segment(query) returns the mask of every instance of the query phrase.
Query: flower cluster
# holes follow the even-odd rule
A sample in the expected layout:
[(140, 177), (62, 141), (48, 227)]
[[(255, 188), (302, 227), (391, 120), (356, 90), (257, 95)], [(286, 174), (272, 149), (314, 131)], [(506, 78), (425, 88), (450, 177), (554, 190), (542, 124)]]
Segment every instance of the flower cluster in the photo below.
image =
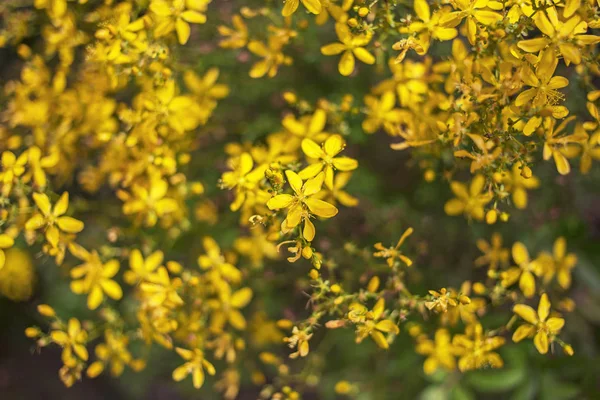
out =
[[(529, 339), (540, 354), (558, 351), (574, 355), (563, 328), (574, 303), (568, 296), (577, 259), (560, 235), (549, 252), (529, 253), (536, 243), (525, 235), (507, 247), (499, 233), (470, 243), (483, 254), (466, 262), (469, 280), (448, 276), (422, 256), (431, 252), (418, 224), (428, 222), (395, 212), (373, 209), (369, 196), (375, 185), (355, 191), (353, 184), (378, 166), (364, 154), (383, 150), (367, 146), (386, 140), (383, 148), (422, 172), (424, 183), (442, 182), (438, 219), (464, 215), (471, 227), (508, 226), (512, 215), (531, 206), (534, 191), (543, 189), (544, 161), (550, 161), (553, 176), (569, 175), (573, 164), (586, 176), (600, 157), (600, 54), (594, 29), (600, 28), (599, 6), (593, 0), (539, 1), (452, 0), (448, 1), (285, 0), (254, 9), (241, 0), (234, 7), (209, 0), (36, 0), (28, 7), (12, 1), (0, 6), (0, 51), (13, 52), (17, 73), (10, 74), (0, 99), (0, 293), (14, 301), (27, 300), (33, 293), (36, 268), (24, 248), (31, 248), (46, 269), (57, 268), (87, 310), (76, 318), (54, 305), (39, 304), (40, 324), (25, 331), (38, 347), (59, 346), (62, 350), (60, 378), (67, 387), (86, 377), (145, 370), (156, 347), (180, 362), (170, 373), (174, 382), (188, 380), (198, 390), (208, 382), (227, 399), (234, 399), (247, 381), (261, 387), (261, 399), (299, 399), (304, 388), (316, 386), (329, 338), (349, 336), (359, 346), (391, 354), (401, 351), (395, 344), (404, 334), (421, 358), (424, 375), (504, 367), (503, 347)], [(241, 64), (246, 86), (294, 77), (296, 87), (274, 89), (268, 107), (276, 108), (276, 124), (237, 121), (235, 113), (218, 114), (228, 97), (240, 96), (228, 66)], [(303, 83), (311, 63), (327, 69), (332, 85), (357, 87), (320, 98), (305, 98)], [(356, 214), (365, 203), (364, 219), (402, 220), (405, 231), (385, 230), (359, 245), (368, 229)], [(302, 293), (305, 310), (271, 301), (276, 291)], [(334, 386), (339, 395), (356, 396), (361, 386), (344, 380)], [(584, 105), (572, 107), (567, 98), (575, 84), (585, 93)], [(266, 110), (241, 104), (252, 118)], [(429, 262), (437, 279), (422, 282)], [(397, 188), (399, 174), (387, 182), (390, 193)], [(222, 62), (214, 64), (208, 54), (218, 54)]]

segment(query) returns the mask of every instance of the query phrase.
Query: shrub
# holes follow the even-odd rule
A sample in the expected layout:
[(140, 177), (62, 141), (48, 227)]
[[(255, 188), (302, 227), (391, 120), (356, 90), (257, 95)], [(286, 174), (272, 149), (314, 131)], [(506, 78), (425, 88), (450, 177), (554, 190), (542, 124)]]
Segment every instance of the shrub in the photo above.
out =
[[(567, 398), (596, 392), (589, 354), (572, 357), (578, 347), (598, 351), (589, 338), (595, 313), (574, 314), (573, 294), (589, 305), (598, 281), (589, 229), (599, 174), (592, 162), (600, 160), (599, 63), (599, 8), (593, 0), (540, 1), (312, 0), (258, 1), (160, 0), (13, 0), (1, 5), (0, 41), (6, 81), (2, 98), (0, 196), (0, 293), (14, 301), (29, 301), (38, 310), (37, 323), (24, 331), (40, 347), (62, 347), (60, 378), (66, 386), (107, 373), (118, 378), (129, 368), (147, 379), (169, 373), (174, 381), (233, 399), (242, 391), (273, 399), (298, 399), (305, 393), (327, 398), (337, 395), (360, 398), (473, 398), (476, 393), (495, 392)], [(572, 273), (579, 256), (583, 255), (585, 281), (574, 288)], [(561, 370), (581, 366), (563, 380)]]

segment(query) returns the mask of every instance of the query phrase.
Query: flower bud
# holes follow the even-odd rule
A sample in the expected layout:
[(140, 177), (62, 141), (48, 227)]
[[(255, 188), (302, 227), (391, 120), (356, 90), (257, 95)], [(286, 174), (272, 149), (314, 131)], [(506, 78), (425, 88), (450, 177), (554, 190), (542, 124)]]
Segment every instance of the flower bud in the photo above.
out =
[(345, 325), (345, 321), (343, 320), (333, 320), (329, 321), (325, 324), (326, 328), (331, 329), (335, 329), (343, 327)]
[(490, 225), (495, 224), (497, 221), (498, 214), (496, 210), (489, 210), (486, 215), (486, 223)]
[(38, 337), (41, 333), (40, 329), (36, 327), (29, 327), (25, 329), (25, 335), (30, 338), (34, 338)]
[(371, 278), (367, 286), (367, 291), (371, 292), (372, 293), (376, 292), (378, 289), (380, 284), (380, 280), (379, 277), (375, 276)]
[(358, 11), (358, 15), (363, 18), (367, 16), (369, 13), (370, 12), (368, 8), (366, 7), (360, 7)]
[(40, 314), (47, 317), (53, 317), (56, 315), (54, 310), (53, 309), (53, 308), (48, 305), (44, 304), (40, 304), (42, 305), (38, 305), (37, 309)]
[(295, 104), (297, 102), (297, 98), (296, 94), (290, 91), (287, 91), (283, 93), (283, 97), (286, 102), (291, 105)]
[(574, 351), (571, 345), (565, 345), (563, 348), (564, 352), (568, 355), (573, 357)]
[(527, 166), (523, 166), (520, 174), (523, 178), (528, 179), (532, 177), (532, 172), (531, 168)]

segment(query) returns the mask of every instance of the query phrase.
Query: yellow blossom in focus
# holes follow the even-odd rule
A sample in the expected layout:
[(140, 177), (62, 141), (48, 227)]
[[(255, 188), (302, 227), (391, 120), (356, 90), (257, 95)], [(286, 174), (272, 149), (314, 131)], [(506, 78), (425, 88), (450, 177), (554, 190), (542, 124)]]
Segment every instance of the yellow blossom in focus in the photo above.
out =
[(317, 176), (303, 183), (301, 178), (293, 171), (287, 169), (286, 174), (288, 181), (294, 192), (294, 195), (286, 194), (279, 194), (273, 197), (267, 202), (267, 206), (272, 210), (288, 208), (286, 220), (282, 224), (282, 230), (287, 231), (299, 225), (302, 219), (304, 223), (303, 235), (306, 240), (313, 241), (315, 234), (315, 229), (313, 224), (310, 220), (311, 214), (324, 218), (330, 218), (336, 215), (338, 211), (336, 207), (324, 201), (313, 197), (317, 193), (321, 190), (324, 178), (324, 173), (320, 172)]
[(385, 258), (388, 265), (391, 269), (394, 265), (396, 257), (397, 258), (409, 267), (412, 266), (412, 260), (407, 257), (399, 251), (399, 249), (407, 238), (414, 232), (413, 228), (408, 228), (402, 235), (398, 241), (395, 247), (391, 248), (386, 248), (380, 243), (376, 243), (374, 246), (377, 251), (372, 255), (379, 258)]
[(318, 160), (305, 168), (298, 173), (299, 177), (304, 180), (314, 177), (324, 169), (325, 175), (325, 184), (329, 189), (333, 188), (334, 169), (341, 171), (350, 171), (358, 168), (358, 162), (351, 158), (343, 156), (341, 157), (335, 157), (345, 148), (345, 142), (340, 135), (332, 135), (320, 146), (312, 140), (307, 138), (303, 140), (301, 145), (304, 153), (310, 158)]
[(36, 230), (45, 227), (45, 236), (47, 241), (53, 248), (57, 247), (60, 237), (61, 231), (65, 233), (77, 233), (83, 230), (84, 226), (83, 222), (71, 217), (63, 215), (67, 212), (69, 201), (69, 196), (68, 192), (64, 192), (52, 208), (50, 201), (47, 195), (40, 193), (34, 193), (33, 198), (40, 212), (36, 213), (26, 222), (25, 227), (28, 230)]
[(376, 303), (372, 310), (368, 310), (364, 305), (356, 303), (350, 304), (348, 315), (348, 319), (356, 325), (356, 343), (361, 343), (368, 335), (380, 348), (389, 349), (389, 343), (383, 333), (389, 333), (395, 335), (399, 334), (399, 327), (390, 319), (384, 318), (385, 306), (384, 298), (380, 298)]
[(518, 342), (527, 337), (534, 336), (534, 344), (536, 348), (541, 354), (547, 354), (550, 345), (553, 341), (555, 336), (559, 333), (565, 323), (564, 319), (553, 317), (548, 318), (550, 314), (551, 304), (546, 293), (543, 293), (540, 299), (537, 312), (529, 306), (524, 304), (518, 304), (514, 306), (513, 311), (514, 313), (525, 320), (528, 323), (520, 326), (513, 334), (513, 341)]
[(313, 335), (309, 329), (300, 329), (296, 326), (294, 326), (292, 331), (292, 335), (283, 339), (291, 349), (295, 348), (298, 350), (295, 352), (290, 354), (289, 358), (305, 357), (309, 352), (309, 341)]
[(343, 53), (338, 64), (338, 69), (341, 75), (346, 76), (351, 75), (355, 68), (355, 57), (367, 64), (375, 64), (375, 57), (364, 48), (371, 40), (372, 35), (369, 33), (364, 33), (356, 35), (351, 32), (348, 26), (344, 23), (336, 23), (335, 27), (336, 33), (340, 42), (336, 43), (331, 43), (320, 48), (323, 55), (335, 55)]

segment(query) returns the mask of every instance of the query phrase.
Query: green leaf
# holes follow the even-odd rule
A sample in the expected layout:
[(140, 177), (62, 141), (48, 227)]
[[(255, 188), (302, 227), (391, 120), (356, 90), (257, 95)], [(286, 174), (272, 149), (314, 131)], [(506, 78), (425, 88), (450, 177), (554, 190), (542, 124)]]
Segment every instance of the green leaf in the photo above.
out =
[(441, 386), (428, 386), (422, 393), (421, 391), (420, 400), (449, 400), (448, 392)]
[(473, 371), (466, 376), (465, 382), (471, 387), (481, 392), (503, 392), (511, 390), (523, 382), (526, 377), (526, 370), (522, 368), (514, 368), (516, 369), (511, 369), (488, 371)]
[(579, 397), (580, 390), (578, 386), (572, 383), (561, 381), (559, 379), (555, 374), (547, 373), (542, 376), (540, 396), (540, 400), (568, 400), (575, 399)]
[(475, 400), (476, 398), (474, 394), (467, 388), (461, 385), (457, 385), (452, 388), (450, 395), (450, 399), (453, 400)]

